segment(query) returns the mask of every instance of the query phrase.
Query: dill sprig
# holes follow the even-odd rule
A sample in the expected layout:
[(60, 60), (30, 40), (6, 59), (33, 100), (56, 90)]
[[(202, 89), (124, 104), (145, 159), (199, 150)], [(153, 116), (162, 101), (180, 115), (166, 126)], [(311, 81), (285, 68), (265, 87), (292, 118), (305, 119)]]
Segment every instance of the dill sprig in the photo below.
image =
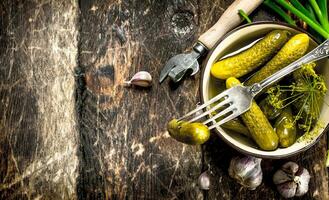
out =
[(297, 123), (299, 128), (303, 130), (308, 134), (315, 123), (319, 116), (320, 112), (320, 106), (322, 105), (323, 99), (326, 93), (327, 89), (325, 82), (323, 77), (319, 75), (314, 71), (315, 63), (310, 63), (305, 65), (299, 70), (294, 73), (293, 74), (294, 81), (288, 85), (278, 85), (271, 88), (267, 91), (269, 103), (275, 108), (282, 109), (288, 106), (293, 105), (297, 111), (294, 117), (294, 123)]

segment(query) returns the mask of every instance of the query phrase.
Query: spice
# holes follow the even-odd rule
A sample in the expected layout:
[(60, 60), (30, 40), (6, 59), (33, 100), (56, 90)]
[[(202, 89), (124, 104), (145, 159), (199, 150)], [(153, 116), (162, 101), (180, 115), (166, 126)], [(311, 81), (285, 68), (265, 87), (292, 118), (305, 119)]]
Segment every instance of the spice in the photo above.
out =
[(149, 72), (144, 71), (140, 71), (133, 76), (130, 81), (125, 81), (125, 85), (127, 86), (136, 85), (134, 86), (146, 87), (150, 87), (152, 84), (152, 77)]
[(282, 109), (290, 105), (294, 106), (295, 114), (294, 119), (294, 123), (297, 123), (298, 127), (303, 130), (307, 133), (311, 132), (313, 127), (315, 126), (321, 111), (320, 108), (327, 90), (325, 81), (323, 77), (319, 75), (314, 71), (315, 63), (307, 63), (300, 69), (293, 73), (293, 81), (288, 85), (278, 85), (269, 89), (267, 92), (270, 95), (268, 96), (269, 102), (274, 108), (278, 109)]
[(236, 157), (232, 158), (228, 171), (230, 176), (235, 179), (243, 186), (249, 189), (250, 190), (255, 190), (262, 182), (263, 175), (261, 167), (261, 160), (262, 159), (249, 156), (245, 156), (247, 157)]
[(275, 173), (273, 177), (273, 181), (276, 186), (278, 191), (283, 197), (287, 198), (291, 198), (295, 196), (301, 196), (307, 193), (308, 192), (308, 188), (310, 177), (308, 170), (300, 166), (296, 163), (292, 162), (287, 162), (277, 171)]
[(198, 180), (198, 186), (199, 184), (200, 189), (205, 190), (209, 190), (210, 186), (210, 179), (208, 171), (203, 172), (199, 177)]

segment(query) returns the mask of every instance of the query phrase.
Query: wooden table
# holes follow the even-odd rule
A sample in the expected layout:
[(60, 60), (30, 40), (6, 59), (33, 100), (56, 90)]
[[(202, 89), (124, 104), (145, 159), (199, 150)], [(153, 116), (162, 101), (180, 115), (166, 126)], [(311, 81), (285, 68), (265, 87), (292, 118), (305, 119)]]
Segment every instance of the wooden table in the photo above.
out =
[[(183, 145), (170, 138), (166, 131), (166, 123), (174, 116), (181, 115), (194, 107), (199, 100), (198, 89), (200, 75), (187, 79), (180, 85), (158, 84), (159, 72), (166, 60), (175, 54), (189, 50), (199, 35), (210, 27), (233, 0), (106, 0), (23, 0), (1, 0), (0, 5), (0, 181), (0, 199), (202, 199), (281, 199), (270, 179), (274, 172), (285, 160), (264, 160), (262, 164), (264, 171), (264, 182), (256, 191), (249, 191), (243, 188), (228, 176), (227, 170), (231, 157), (239, 153), (229, 147), (214, 134), (209, 142), (201, 147)], [(329, 199), (328, 188), (328, 172), (324, 165), (326, 154), (326, 133), (317, 144), (308, 151), (290, 159), (296, 161), (308, 169), (312, 176), (309, 193), (300, 199)], [(154, 86), (150, 89), (126, 88), (121, 84), (139, 70), (147, 70), (154, 76)], [(198, 176), (205, 170), (210, 170), (212, 184), (208, 192), (201, 191), (197, 185)], [(251, 16), (254, 21), (276, 19), (265, 11), (265, 7), (261, 7)]]

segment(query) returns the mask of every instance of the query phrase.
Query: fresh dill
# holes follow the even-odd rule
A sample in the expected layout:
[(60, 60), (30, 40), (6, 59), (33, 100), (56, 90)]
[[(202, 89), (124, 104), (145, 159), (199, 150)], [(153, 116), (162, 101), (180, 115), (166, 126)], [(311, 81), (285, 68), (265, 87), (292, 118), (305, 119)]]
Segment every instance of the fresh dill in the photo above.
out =
[(294, 107), (295, 112), (294, 119), (294, 123), (298, 124), (298, 127), (303, 130), (307, 133), (311, 131), (317, 120), (320, 114), (320, 106), (322, 105), (323, 99), (326, 93), (327, 89), (324, 78), (318, 74), (314, 71), (315, 63), (310, 63), (305, 65), (299, 70), (293, 73), (294, 81), (287, 85), (278, 85), (274, 86), (267, 91), (268, 95), (269, 102), (274, 108), (281, 109), (291, 105)]

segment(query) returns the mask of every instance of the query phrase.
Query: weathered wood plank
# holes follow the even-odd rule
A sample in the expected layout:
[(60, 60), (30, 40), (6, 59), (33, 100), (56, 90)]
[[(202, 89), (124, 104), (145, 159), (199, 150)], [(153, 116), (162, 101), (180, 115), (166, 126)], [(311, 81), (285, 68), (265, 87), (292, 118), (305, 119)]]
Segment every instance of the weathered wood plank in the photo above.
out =
[(75, 104), (74, 93), (75, 83), (73, 71), (76, 64), (77, 46), (77, 31), (76, 26), (78, 9), (76, 1), (44, 1), (32, 0), (26, 1), (6, 0), (0, 2), (0, 134), (0, 199), (75, 199), (75, 179), (77, 175), (78, 159), (76, 155), (77, 147), (77, 135), (75, 119)]
[[(194, 39), (195, 30), (194, 17), (196, 3), (192, 1), (143, 1), (138, 3), (134, 1), (112, 1), (108, 2), (98, 1), (82, 1), (82, 23), (79, 59), (81, 63), (81, 67), (86, 73), (86, 84), (87, 90), (83, 92), (85, 99), (82, 110), (83, 115), (81, 125), (83, 127), (81, 135), (88, 135), (83, 147), (93, 149), (93, 156), (97, 157), (101, 156), (105, 159), (97, 159), (101, 170), (99, 174), (102, 178), (103, 195), (110, 198), (149, 199), (166, 199), (175, 198), (182, 199), (201, 198), (202, 194), (197, 188), (195, 182), (201, 170), (200, 149), (180, 144), (169, 138), (165, 130), (165, 124), (172, 117), (175, 110), (181, 114), (192, 108), (197, 99), (197, 82), (188, 79), (182, 86), (175, 90), (171, 90), (166, 84), (161, 86), (157, 83), (159, 71), (164, 63), (170, 56), (191, 46)], [(121, 83), (140, 70), (147, 70), (152, 74), (155, 80), (152, 89), (144, 90), (123, 87)], [(88, 186), (82, 183), (77, 186), (83, 191), (88, 191)], [(90, 134), (95, 129), (99, 131)], [(90, 142), (98, 140), (97, 144)]]
[[(137, 1), (131, 0), (114, 1), (89, 0), (69, 1), (5, 0), (0, 3), (0, 174), (0, 199), (149, 199), (281, 199), (271, 181), (271, 177), (275, 169), (285, 161), (263, 160), (265, 179), (261, 187), (255, 191), (249, 191), (241, 188), (235, 181), (228, 177), (227, 170), (231, 157), (238, 154), (215, 136), (202, 148), (183, 145), (171, 139), (165, 130), (165, 125), (172, 117), (181, 115), (194, 107), (198, 100), (198, 82), (200, 77), (188, 78), (179, 86), (166, 83), (162, 85), (157, 84), (159, 72), (167, 59), (174, 55), (190, 49), (197, 37), (213, 24), (233, 0), (212, 1), (206, 0)], [(299, 199), (328, 199), (328, 172), (324, 165), (327, 138), (323, 137), (317, 145), (301, 155), (291, 158), (309, 169), (312, 175), (309, 194)], [(153, 75), (155, 82), (151, 89), (124, 88), (122, 83), (139, 70), (147, 70)], [(204, 193), (198, 189), (196, 182), (201, 170), (210, 170), (212, 183), (210, 191)], [(254, 14), (254, 20), (275, 19), (262, 8)]]
[[(85, 72), (86, 90), (80, 92), (85, 101), (81, 102), (81, 128), (80, 137), (84, 163), (81, 167), (78, 189), (85, 192), (79, 193), (80, 198), (91, 197), (98, 195), (106, 198), (131, 199), (199, 199), (203, 197), (196, 185), (196, 180), (201, 170), (201, 153), (199, 148), (183, 145), (169, 138), (166, 132), (166, 124), (175, 114), (179, 115), (193, 108), (198, 98), (198, 86), (195, 80), (189, 79), (176, 89), (169, 87), (166, 83), (160, 86), (157, 82), (160, 70), (167, 59), (171, 56), (181, 52), (192, 46), (195, 39), (196, 27), (197, 5), (196, 1), (135, 1), (129, 0), (103, 2), (105, 1), (81, 1), (81, 35), (79, 55), (81, 71)], [(145, 70), (150, 72), (154, 78), (154, 86), (150, 89), (144, 89), (125, 88), (121, 85), (124, 81), (140, 70)], [(92, 183), (83, 181), (87, 177), (94, 176)]]

